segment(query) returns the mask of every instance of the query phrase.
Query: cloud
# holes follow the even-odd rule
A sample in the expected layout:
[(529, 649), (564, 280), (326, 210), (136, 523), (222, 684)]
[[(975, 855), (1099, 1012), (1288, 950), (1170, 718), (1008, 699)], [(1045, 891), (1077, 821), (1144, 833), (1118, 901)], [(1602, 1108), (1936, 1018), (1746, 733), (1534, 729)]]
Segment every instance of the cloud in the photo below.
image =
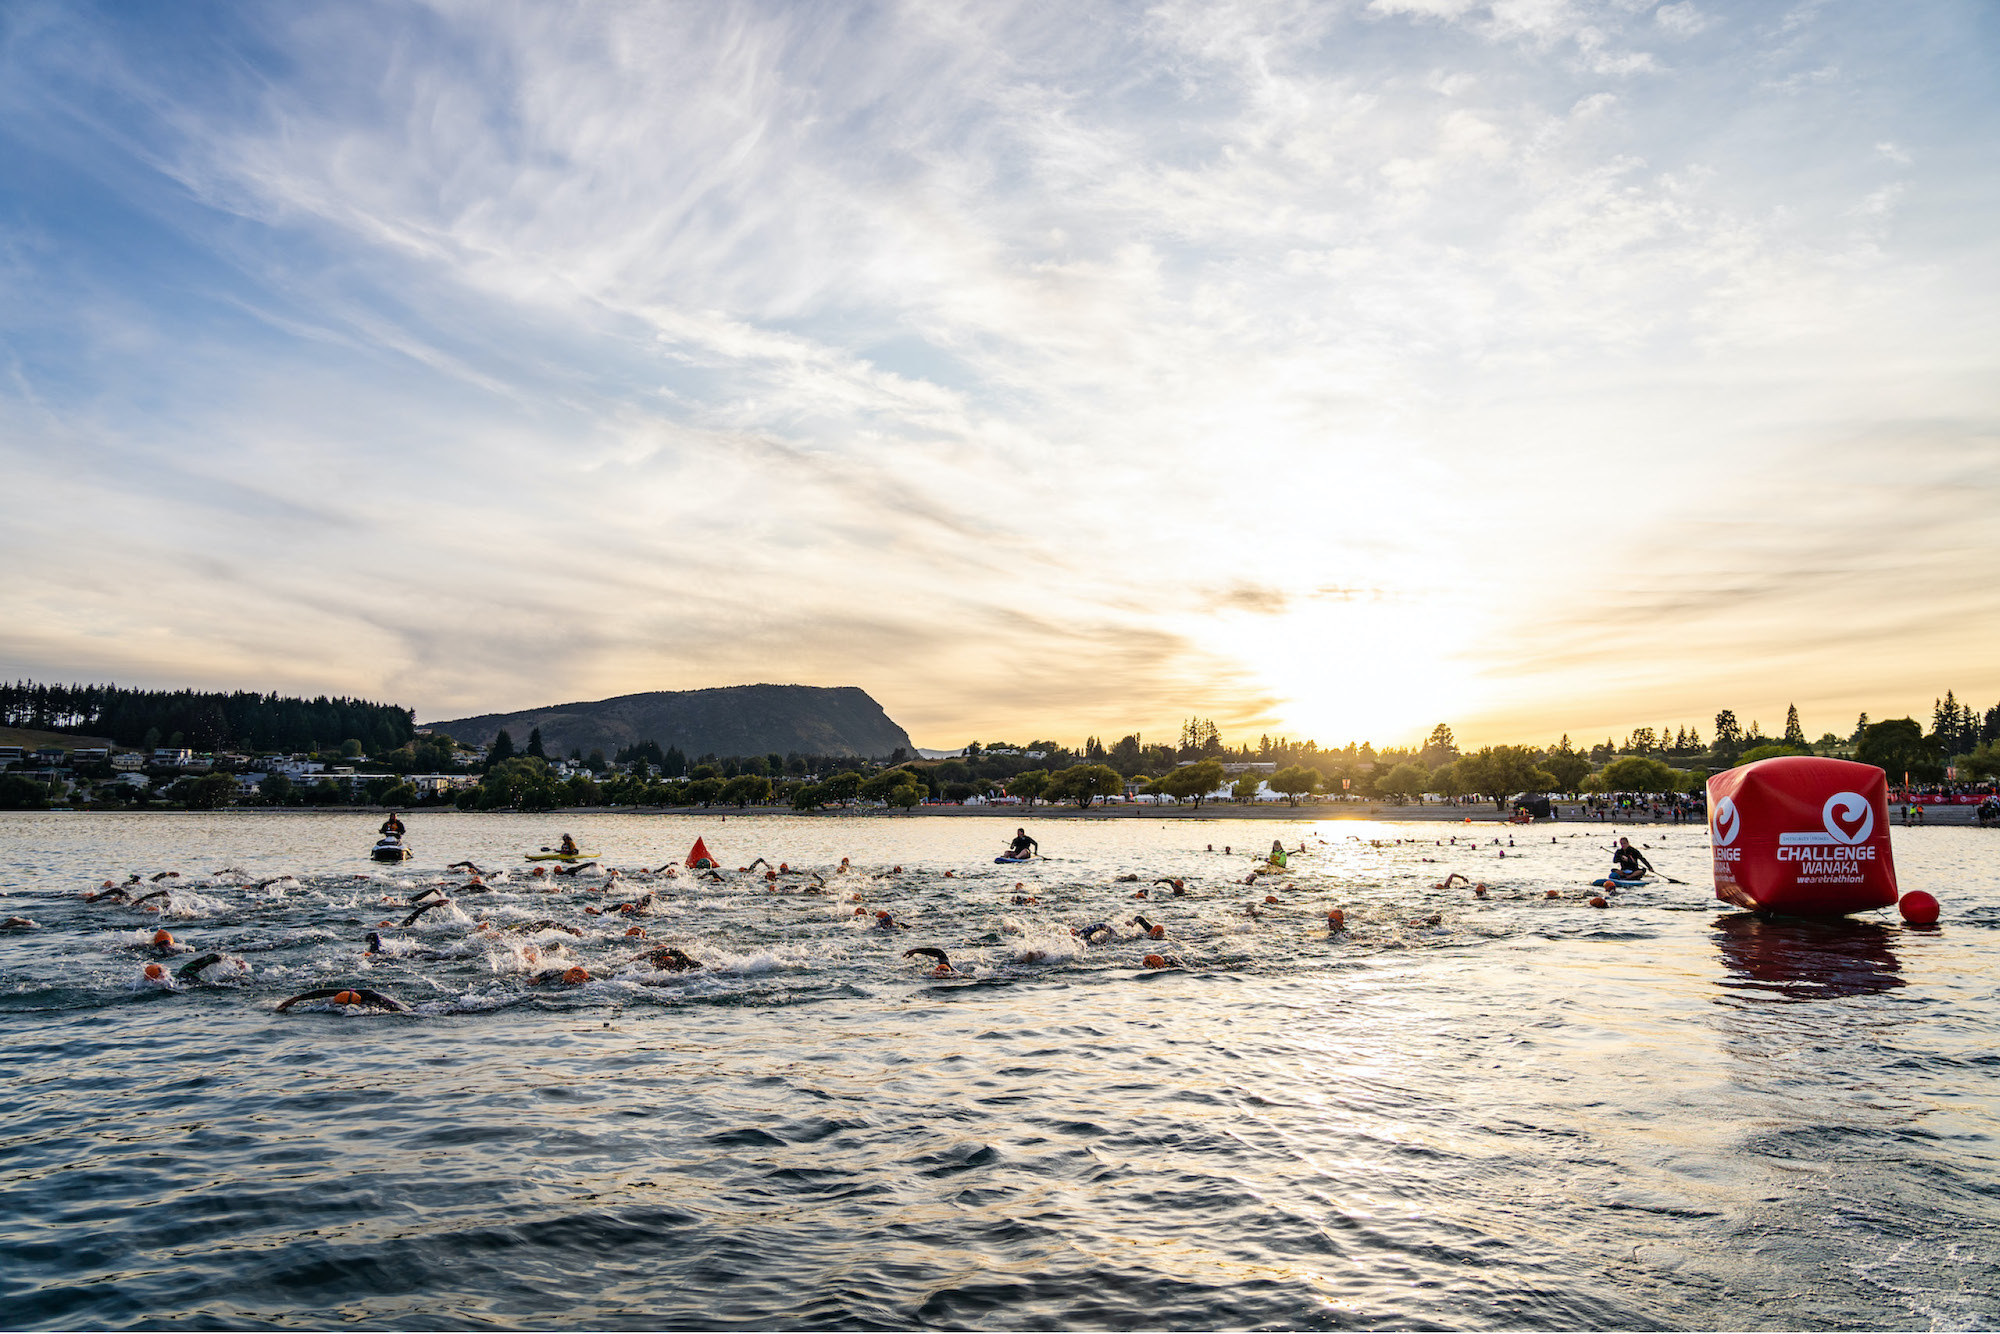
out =
[[(188, 31), (142, 16), (51, 8), (9, 21), (0, 62), (8, 122), (0, 456), (25, 490), (92, 516), (97, 537), (51, 556), (67, 529), (35, 516), (4, 537), (9, 670), (390, 693), (432, 716), (773, 676), (867, 685), (929, 744), (976, 733), (1157, 730), (1194, 711), (1251, 725), (1345, 715), (1318, 696), (1434, 679), (1452, 697), (1367, 716), (1420, 731), (1443, 715), (1536, 727), (1582, 697), (1607, 716), (1693, 679), (1752, 631), (1773, 671), (1809, 674), (1764, 631), (1788, 599), (1970, 608), (1948, 545), (1985, 536), (1948, 495), (1950, 470), (1902, 487), (1899, 444), (1848, 451), (1885, 423), (1953, 419), (1925, 448), (1965, 458), (1990, 414), (1993, 241), (1955, 223), (1992, 185), (1927, 176), (1990, 132), (1994, 98), (1973, 70), (1881, 55), (1880, 17), (1804, 8), (1763, 24), (1675, 5), (1589, 0), (1378, 0), (1074, 11), (1019, 5), (821, 10), (749, 3), (219, 11)], [(1911, 563), (1836, 573), (1815, 531), (1716, 495), (1772, 497), (1836, 452), (1855, 480), (1822, 503)], [(1647, 665), (1592, 662), (1595, 633), (1677, 625)], [(1392, 679), (1360, 676), (1351, 647), (1364, 632), (1371, 653)], [(1816, 654), (1867, 647), (1828, 620)], [(1778, 551), (1737, 541), (1743, 531), (1792, 533)]]

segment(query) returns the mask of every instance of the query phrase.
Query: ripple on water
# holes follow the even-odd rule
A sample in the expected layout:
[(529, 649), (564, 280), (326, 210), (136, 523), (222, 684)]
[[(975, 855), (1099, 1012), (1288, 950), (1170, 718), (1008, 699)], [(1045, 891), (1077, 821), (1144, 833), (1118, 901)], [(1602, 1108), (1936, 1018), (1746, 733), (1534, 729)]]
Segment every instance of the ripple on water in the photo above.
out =
[[(727, 856), (861, 867), (823, 897), (633, 876), (613, 887), (495, 873), (485, 895), (436, 869), (465, 855), (496, 871), (549, 835), (534, 818), (425, 815), (412, 821), (422, 857), (394, 876), (355, 872), (363, 822), (344, 816), (2, 816), (0, 892), (40, 924), (0, 956), (4, 1056), (0, 1291), (19, 1326), (245, 1324), (1142, 1327), (1716, 1327), (1979, 1326), (2000, 1320), (1989, 1085), (2000, 996), (1985, 946), (2000, 903), (1979, 830), (1895, 831), (1904, 882), (1948, 886), (1944, 929), (1756, 922), (1673, 886), (1625, 893), (1603, 911), (1573, 896), (1601, 867), (1603, 829), (1494, 860), (1490, 844), (1447, 846), (1433, 827), (1120, 821), (1050, 825), (1063, 861), (996, 869), (982, 821), (587, 818), (588, 835), (620, 863), (661, 865), (700, 833)], [(162, 919), (186, 946), (242, 957), (239, 984), (161, 990), (135, 980)], [(243, 873), (185, 877), (159, 912), (82, 905), (83, 889), (177, 863)], [(412, 1016), (270, 1012), (283, 995), (356, 982), (403, 997)], [(1282, 885), (1240, 885), (1246, 862), (1203, 847), (1308, 840)], [(1704, 854), (1698, 831), (1647, 831), (1654, 859), (1695, 880)], [(1144, 972), (1135, 911), (1165, 924), (1179, 969)], [(1185, 878), (1190, 895), (1135, 902), (1116, 874)], [(901, 953), (914, 944), (943, 947), (972, 977), (939, 981)], [(661, 942), (688, 949), (706, 968), (664, 975), (633, 961)], [(547, 918), (574, 928), (488, 943), (478, 928)], [(401, 928), (411, 898), (436, 882), (460, 899)], [(532, 983), (544, 959), (594, 973), (577, 989)], [(1433, 888), (1453, 868), (1491, 884), (1488, 901)], [(854, 907), (890, 909), (909, 931), (866, 930)], [(1102, 920), (1126, 938), (1088, 946), (1070, 932)], [(588, 913), (637, 894), (655, 893), (645, 914)]]

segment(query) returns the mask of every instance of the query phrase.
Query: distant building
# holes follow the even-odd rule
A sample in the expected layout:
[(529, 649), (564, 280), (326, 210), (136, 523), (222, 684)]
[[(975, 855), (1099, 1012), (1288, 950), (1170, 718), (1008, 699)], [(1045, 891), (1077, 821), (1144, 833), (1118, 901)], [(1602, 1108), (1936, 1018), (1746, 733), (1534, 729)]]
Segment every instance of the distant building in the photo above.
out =
[(0, 746), (0, 768), (23, 763), (26, 758), (25, 749), (20, 746)]
[(110, 762), (114, 770), (124, 773), (136, 772), (144, 767), (145, 757), (137, 752), (127, 751), (120, 751), (110, 755)]
[(152, 762), (156, 765), (164, 767), (182, 767), (194, 756), (190, 748), (158, 747), (153, 751)]
[(439, 774), (410, 775), (405, 779), (423, 795), (428, 796), (443, 792), (467, 789), (477, 786), (479, 776), (471, 774)]
[(33, 753), (32, 760), (38, 766), (53, 768), (63, 766), (67, 761), (68, 754), (62, 747), (50, 745), (37, 748)]
[(76, 748), (70, 752), (70, 762), (74, 765), (96, 764), (106, 762), (109, 757), (109, 748), (97, 747)]

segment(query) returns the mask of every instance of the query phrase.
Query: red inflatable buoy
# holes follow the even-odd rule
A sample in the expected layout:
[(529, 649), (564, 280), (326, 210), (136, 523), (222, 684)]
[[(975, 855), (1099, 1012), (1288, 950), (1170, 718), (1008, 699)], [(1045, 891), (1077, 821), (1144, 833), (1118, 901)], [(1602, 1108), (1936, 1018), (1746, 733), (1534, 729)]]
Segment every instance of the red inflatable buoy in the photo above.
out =
[(1941, 909), (1938, 900), (1928, 892), (1917, 890), (1903, 894), (1897, 904), (1901, 916), (1906, 923), (1919, 926), (1935, 925), (1939, 919)]
[(1708, 779), (1707, 786), (1716, 898), (1753, 911), (1828, 916), (1885, 908), (1898, 900), (1891, 848), (1884, 772), (1876, 766), (1813, 756), (1780, 756), (1736, 768)]

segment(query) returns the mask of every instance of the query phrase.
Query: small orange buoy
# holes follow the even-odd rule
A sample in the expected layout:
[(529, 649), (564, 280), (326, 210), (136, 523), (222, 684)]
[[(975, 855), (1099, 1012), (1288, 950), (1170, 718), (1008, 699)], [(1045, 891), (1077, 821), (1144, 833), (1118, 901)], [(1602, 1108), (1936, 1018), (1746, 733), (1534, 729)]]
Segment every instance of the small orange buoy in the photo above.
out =
[(156, 981), (165, 980), (165, 971), (159, 963), (150, 963), (145, 966), (144, 975), (148, 980)]
[(1941, 909), (1938, 900), (1927, 891), (1917, 890), (1903, 894), (1898, 901), (1898, 910), (1904, 921), (1910, 925), (1923, 926), (1935, 925), (1939, 919)]
[(624, 933), (626, 937), (636, 937), (641, 938), (645, 937), (646, 933), (645, 928), (638, 926), (634, 926), (627, 929)]
[(578, 985), (590, 981), (592, 976), (584, 967), (579, 966), (568, 969), (563, 975), (563, 983), (570, 985)]
[(152, 943), (156, 945), (170, 945), (175, 943), (172, 933), (165, 929), (159, 929), (153, 934)]
[(1167, 962), (1162, 955), (1148, 953), (1142, 960), (1143, 966), (1150, 969), (1158, 969), (1167, 967)]
[(1587, 901), (1589, 907), (1600, 909), (1608, 908), (1608, 902), (1603, 896), (1593, 896)]

